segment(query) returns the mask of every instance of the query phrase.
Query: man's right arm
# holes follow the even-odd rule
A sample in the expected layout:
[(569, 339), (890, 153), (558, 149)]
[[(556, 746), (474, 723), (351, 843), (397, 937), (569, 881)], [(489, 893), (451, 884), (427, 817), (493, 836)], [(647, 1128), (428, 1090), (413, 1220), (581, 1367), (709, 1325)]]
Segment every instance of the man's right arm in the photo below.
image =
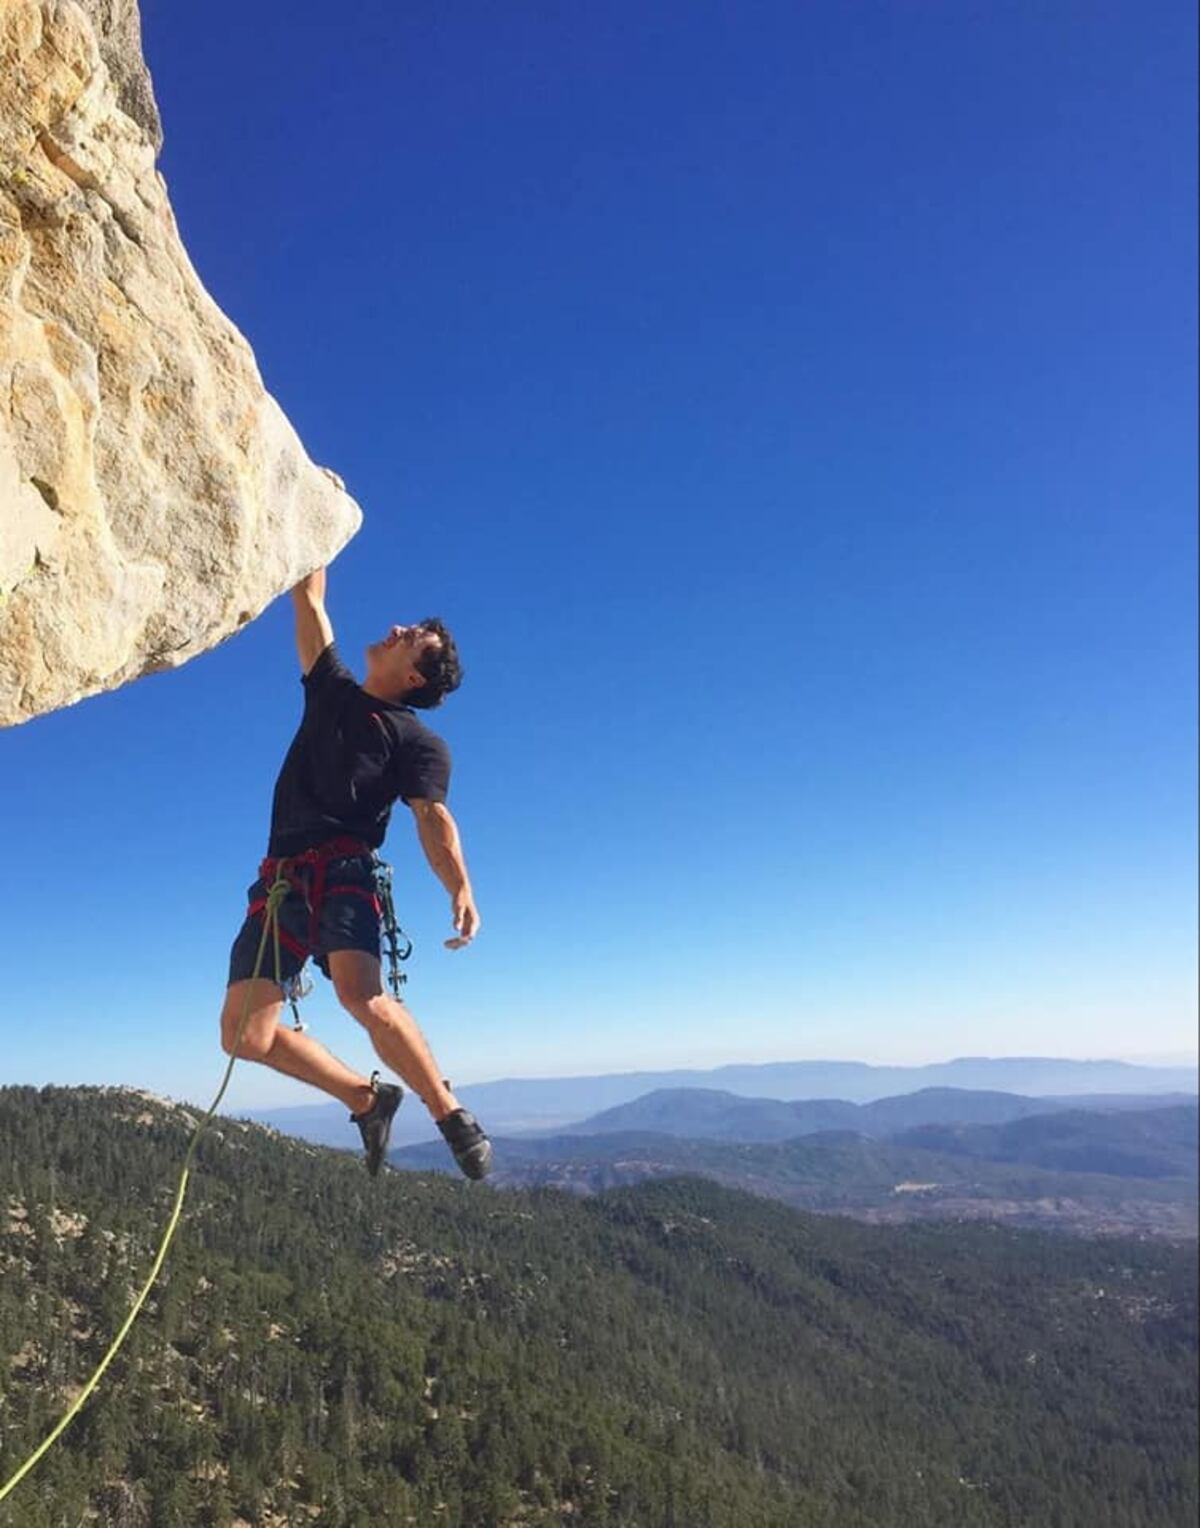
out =
[(295, 614), (295, 631), (297, 647), (302, 671), (307, 675), (320, 655), (333, 642), (333, 629), (325, 608), (326, 571), (321, 567), (296, 585), (291, 591)]
[(411, 797), (407, 802), (415, 818), (419, 839), (430, 867), (449, 893), (452, 901), (452, 919), (457, 936), (444, 942), (448, 949), (457, 949), (466, 946), (479, 930), (480, 920), (466, 866), (457, 825), (445, 803)]

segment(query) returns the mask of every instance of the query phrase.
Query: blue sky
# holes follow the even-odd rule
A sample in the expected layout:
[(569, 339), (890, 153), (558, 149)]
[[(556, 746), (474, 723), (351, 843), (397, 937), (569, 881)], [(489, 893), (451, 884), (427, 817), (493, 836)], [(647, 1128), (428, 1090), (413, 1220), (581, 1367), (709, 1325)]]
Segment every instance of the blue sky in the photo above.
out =
[[(472, 950), (446, 953), (447, 908), (404, 819), (389, 836), (404, 920), (417, 941), (410, 1001), (454, 1080), (822, 1056), (912, 1062), (963, 1054), (1155, 1055), (1195, 1050), (1195, 41), (1192, 8), (1182, 3), (1059, 4), (521, 3), (144, 3), (145, 41), (165, 121), (164, 173), (196, 269), (254, 346), (265, 377), (316, 458), (338, 469), (366, 511), (364, 530), (330, 570), (330, 611), (350, 662), (391, 622), (441, 612), (459, 634), (469, 680), (437, 719), (457, 759), (452, 791), (485, 923)], [(126, 1082), (206, 1098), (221, 1068), (215, 1025), (230, 942), (264, 842), (271, 789), (300, 701), (285, 600), (233, 641), (187, 666), (8, 732), (0, 742), (9, 867), (0, 899), (8, 952), (0, 1024), (6, 1081)], [(322, 985), (308, 1006), (317, 1035), (364, 1068), (371, 1053)], [(307, 1102), (299, 1086), (245, 1066), (233, 1103)]]

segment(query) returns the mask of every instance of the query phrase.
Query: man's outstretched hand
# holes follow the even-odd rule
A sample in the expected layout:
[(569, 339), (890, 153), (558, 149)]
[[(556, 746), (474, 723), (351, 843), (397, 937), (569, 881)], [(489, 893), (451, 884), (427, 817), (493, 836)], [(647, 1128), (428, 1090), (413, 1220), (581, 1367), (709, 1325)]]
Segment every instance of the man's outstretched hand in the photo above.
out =
[(453, 924), (457, 932), (455, 937), (443, 941), (446, 948), (453, 950), (466, 947), (478, 932), (480, 925), (480, 918), (470, 891), (465, 889), (452, 896), (452, 916)]

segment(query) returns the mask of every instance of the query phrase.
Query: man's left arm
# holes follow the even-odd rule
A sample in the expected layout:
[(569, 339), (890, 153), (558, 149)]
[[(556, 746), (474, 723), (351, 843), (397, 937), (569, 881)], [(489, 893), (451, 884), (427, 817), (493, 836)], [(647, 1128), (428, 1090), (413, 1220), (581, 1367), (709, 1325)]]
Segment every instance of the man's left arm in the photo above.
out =
[(455, 949), (466, 946), (479, 931), (480, 919), (475, 903), (457, 826), (446, 803), (411, 797), (407, 803), (413, 813), (421, 846), (431, 868), (451, 896), (453, 925), (457, 936), (445, 941), (446, 948)]

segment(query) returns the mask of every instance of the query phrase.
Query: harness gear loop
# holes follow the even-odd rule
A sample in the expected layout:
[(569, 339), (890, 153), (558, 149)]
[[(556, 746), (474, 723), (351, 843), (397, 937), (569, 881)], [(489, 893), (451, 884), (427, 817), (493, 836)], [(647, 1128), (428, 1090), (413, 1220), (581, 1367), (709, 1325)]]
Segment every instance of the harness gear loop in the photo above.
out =
[(123, 1344), (159, 1275), (180, 1218), (189, 1180), (191, 1164), (199, 1142), (212, 1119), (226, 1091), (238, 1054), (238, 1049), (249, 1018), (253, 982), (261, 975), (270, 932), (275, 931), (276, 977), (279, 973), (278, 911), (292, 888), (281, 865), (267, 893), (264, 904), (264, 925), (258, 948), (253, 976), (246, 989), (246, 999), (231, 1049), (230, 1058), (217, 1093), (204, 1116), (195, 1127), (185, 1155), (170, 1217), (149, 1273), (118, 1332), (85, 1385), (54, 1428), (34, 1451), (0, 1487), (1, 1503), (52, 1447), (91, 1395)]

